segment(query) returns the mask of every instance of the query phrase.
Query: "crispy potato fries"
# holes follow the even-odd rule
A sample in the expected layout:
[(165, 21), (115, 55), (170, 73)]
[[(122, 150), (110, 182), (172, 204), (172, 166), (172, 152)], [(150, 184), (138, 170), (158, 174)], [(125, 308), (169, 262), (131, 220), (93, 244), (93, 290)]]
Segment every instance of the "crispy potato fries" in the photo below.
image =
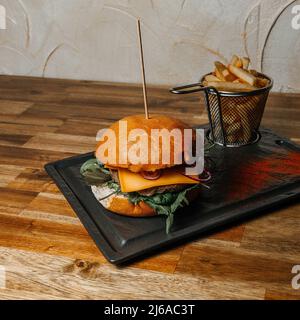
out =
[(218, 77), (211, 74), (205, 76), (205, 81), (210, 82), (216, 82), (221, 81)]
[(240, 60), (242, 60), (243, 69), (247, 70), (249, 66), (250, 62), (250, 59), (248, 57), (244, 57)]
[(257, 88), (246, 83), (235, 82), (219, 81), (221, 80), (217, 81), (209, 81), (211, 82), (204, 81), (204, 85), (213, 87), (220, 91), (229, 91), (238, 92), (247, 91), (251, 91), (256, 89)]
[(220, 62), (216, 61), (215, 64), (216, 69), (216, 74), (218, 78), (222, 81), (227, 81), (231, 82), (235, 80), (236, 78), (226, 67), (225, 65)]
[(243, 82), (250, 84), (251, 86), (255, 86), (257, 82), (257, 78), (247, 71), (241, 68), (231, 65), (228, 66), (229, 71), (233, 74)]
[(210, 74), (205, 76), (203, 83), (203, 85), (208, 86), (215, 87), (218, 91), (235, 92), (239, 92), (250, 91), (265, 87), (269, 84), (269, 80), (261, 76), (257, 71), (253, 70), (249, 70), (250, 60), (248, 57), (243, 57), (241, 58), (234, 54), (231, 60), (230, 59), (230, 64), (226, 66), (219, 61), (215, 61), (215, 70)]

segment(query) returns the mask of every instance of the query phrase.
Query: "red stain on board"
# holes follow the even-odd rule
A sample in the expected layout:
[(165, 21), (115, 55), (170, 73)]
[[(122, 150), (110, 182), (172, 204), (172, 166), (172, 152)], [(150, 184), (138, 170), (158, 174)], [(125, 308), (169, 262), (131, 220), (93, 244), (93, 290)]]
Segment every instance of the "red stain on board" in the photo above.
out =
[(228, 195), (230, 199), (242, 199), (255, 193), (257, 193), (265, 189), (269, 186), (284, 184), (287, 178), (295, 177), (295, 179), (300, 179), (300, 153), (291, 151), (279, 157), (278, 155), (272, 157), (263, 159), (254, 159), (250, 162), (247, 162), (238, 169), (233, 176), (232, 187)]

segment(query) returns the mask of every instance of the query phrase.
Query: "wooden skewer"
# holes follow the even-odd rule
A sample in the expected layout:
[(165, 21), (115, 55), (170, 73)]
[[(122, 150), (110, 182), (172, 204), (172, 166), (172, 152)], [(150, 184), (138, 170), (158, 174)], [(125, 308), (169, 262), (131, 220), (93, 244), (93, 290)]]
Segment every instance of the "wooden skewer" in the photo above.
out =
[(145, 115), (146, 119), (149, 119), (148, 106), (147, 91), (145, 74), (144, 57), (143, 52), (142, 37), (141, 30), (141, 26), (140, 19), (137, 19), (137, 27), (139, 40), (140, 54), (140, 59), (142, 75), (143, 85), (144, 106), (145, 110)]

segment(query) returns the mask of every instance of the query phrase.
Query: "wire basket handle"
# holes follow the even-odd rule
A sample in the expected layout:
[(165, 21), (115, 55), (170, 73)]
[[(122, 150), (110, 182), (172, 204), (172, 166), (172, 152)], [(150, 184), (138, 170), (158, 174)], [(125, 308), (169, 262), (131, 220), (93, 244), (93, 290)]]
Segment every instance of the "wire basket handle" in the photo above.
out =
[[(176, 94), (186, 94), (198, 92), (202, 91), (206, 91), (211, 90), (218, 94), (218, 90), (215, 88), (211, 86), (207, 86), (201, 85), (203, 84), (199, 82), (197, 83), (192, 84), (181, 86), (180, 86), (173, 88), (170, 89), (170, 92)], [(190, 90), (187, 90), (188, 89)]]
[(215, 132), (213, 124), (211, 110), (209, 104), (209, 93), (212, 93), (216, 95), (218, 103), (218, 113), (220, 121), (220, 124), (222, 132), (223, 144), (226, 145), (224, 126), (223, 124), (222, 117), (221, 100), (219, 92), (217, 89), (211, 86), (205, 86), (200, 82), (192, 84), (177, 87), (170, 89), (170, 92), (176, 94), (186, 94), (204, 91), (207, 103), (206, 103), (211, 132), (214, 139), (215, 139)]

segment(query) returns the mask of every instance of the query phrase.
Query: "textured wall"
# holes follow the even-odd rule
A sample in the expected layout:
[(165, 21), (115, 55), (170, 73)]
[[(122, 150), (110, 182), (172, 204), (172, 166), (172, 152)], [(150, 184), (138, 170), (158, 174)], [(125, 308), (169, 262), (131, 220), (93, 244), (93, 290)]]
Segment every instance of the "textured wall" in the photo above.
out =
[(148, 83), (159, 84), (176, 84), (197, 81), (202, 74), (211, 70), (213, 61), (224, 56), (229, 57), (234, 53), (244, 55), (248, 54), (253, 62), (253, 67), (260, 69), (274, 77), (276, 91), (300, 91), (300, 30), (293, 30), (291, 26), (291, 8), (300, 1), (273, 0), (108, 0), (0, 0), (7, 10), (7, 30), (0, 30), (0, 53), (1, 59), (0, 72), (6, 74), (28, 75), (63, 78), (86, 79), (128, 82), (140, 82), (139, 58), (137, 45), (135, 17), (140, 16), (143, 21), (143, 29), (147, 77)]

